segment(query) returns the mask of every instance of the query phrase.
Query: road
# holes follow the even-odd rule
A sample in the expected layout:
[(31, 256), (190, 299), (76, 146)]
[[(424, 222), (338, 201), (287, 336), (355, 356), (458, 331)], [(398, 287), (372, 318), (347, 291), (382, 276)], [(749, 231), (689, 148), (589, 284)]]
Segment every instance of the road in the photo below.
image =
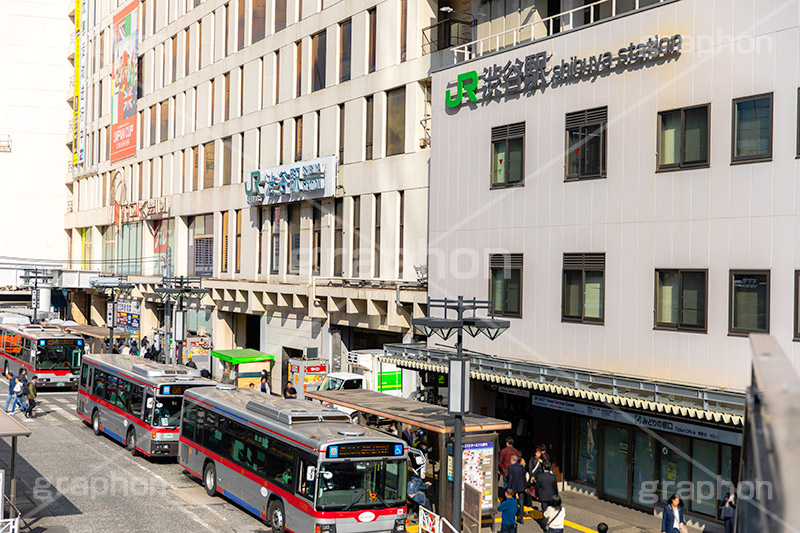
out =
[[(51, 530), (51, 523), (61, 525), (52, 529), (73, 532), (120, 531), (132, 532), (170, 529), (176, 531), (231, 531), (240, 532), (271, 531), (262, 522), (233, 504), (218, 497), (209, 498), (198, 481), (190, 476), (174, 461), (152, 461), (139, 457), (134, 458), (121, 446), (106, 436), (96, 436), (75, 413), (76, 393), (65, 391), (40, 393), (41, 407), (36, 418), (26, 419), (19, 413), (14, 415), (33, 432), (30, 438), (19, 438), (18, 479), (30, 489), (33, 499), (23, 511), (32, 527), (41, 524), (38, 531)], [(10, 444), (2, 442), (0, 446), (0, 458), (6, 462), (10, 455)], [(33, 506), (35, 513), (25, 512)], [(6, 385), (0, 385), (0, 390), (6, 391)], [(36, 518), (49, 514), (53, 517)]]

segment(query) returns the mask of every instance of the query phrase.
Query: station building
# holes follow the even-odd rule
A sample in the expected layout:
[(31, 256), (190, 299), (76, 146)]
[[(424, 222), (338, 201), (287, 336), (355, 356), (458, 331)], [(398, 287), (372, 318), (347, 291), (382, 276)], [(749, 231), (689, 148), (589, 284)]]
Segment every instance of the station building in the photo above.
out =
[[(692, 519), (716, 521), (719, 491), (738, 478), (745, 390), (751, 377), (749, 333), (771, 333), (796, 360), (800, 335), (797, 176), (800, 71), (796, 59), (799, 45), (798, 2), (775, 3), (681, 0), (573, 2), (565, 1), (475, 3), (475, 40), (435, 52), (432, 77), (434, 134), (431, 161), (429, 256), (429, 297), (493, 299), (494, 315), (510, 320), (510, 329), (495, 340), (465, 336), (464, 345), (472, 359), (472, 407), (475, 412), (513, 421), (516, 445), (528, 459), (537, 443), (546, 444), (559, 475), (575, 487), (609, 500), (653, 512), (681, 488)], [(424, 382), (445, 392), (448, 352), (437, 337), (425, 345), (387, 345), (387, 361), (419, 370)]]

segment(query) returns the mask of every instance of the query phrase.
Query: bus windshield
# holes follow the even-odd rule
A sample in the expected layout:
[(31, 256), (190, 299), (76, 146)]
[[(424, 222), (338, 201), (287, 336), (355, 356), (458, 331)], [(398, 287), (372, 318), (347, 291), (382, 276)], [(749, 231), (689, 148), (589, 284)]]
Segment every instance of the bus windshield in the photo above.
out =
[(83, 346), (78, 346), (77, 339), (71, 343), (49, 344), (38, 347), (36, 358), (36, 370), (69, 370), (76, 372), (80, 369)]
[(406, 479), (407, 465), (405, 460), (367, 460), (363, 461), (324, 463), (320, 466), (318, 481), (317, 510), (325, 511), (334, 510), (343, 511), (357, 509), (379, 509), (406, 505)]
[(155, 427), (178, 427), (180, 423), (180, 419), (182, 399), (181, 397), (157, 397), (148, 410), (147, 418), (146, 422)]

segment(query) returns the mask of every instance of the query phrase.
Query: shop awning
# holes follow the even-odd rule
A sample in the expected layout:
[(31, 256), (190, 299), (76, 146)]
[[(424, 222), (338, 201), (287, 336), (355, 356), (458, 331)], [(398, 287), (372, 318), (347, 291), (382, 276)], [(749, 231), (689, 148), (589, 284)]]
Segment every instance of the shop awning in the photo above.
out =
[(275, 357), (271, 355), (252, 349), (233, 349), (229, 350), (211, 350), (211, 356), (230, 363), (233, 365), (238, 365), (244, 363), (248, 363), (270, 361), (274, 361)]
[[(589, 401), (669, 415), (679, 416), (741, 428), (744, 422), (744, 416), (727, 413), (689, 407), (671, 403), (659, 402), (589, 390), (491, 373), (471, 370), (471, 378), (476, 380), (562, 396), (582, 400)], [(401, 357), (382, 357), (379, 361), (400, 367), (446, 374), (448, 373), (448, 366), (439, 363), (405, 359)]]
[[(315, 399), (348, 408), (419, 427), (437, 433), (453, 433), (455, 418), (445, 407), (371, 391), (356, 389), (354, 390), (342, 390), (305, 392), (306, 398)], [(464, 429), (465, 433), (498, 431), (511, 429), (511, 423), (500, 419), (474, 414), (463, 415)]]

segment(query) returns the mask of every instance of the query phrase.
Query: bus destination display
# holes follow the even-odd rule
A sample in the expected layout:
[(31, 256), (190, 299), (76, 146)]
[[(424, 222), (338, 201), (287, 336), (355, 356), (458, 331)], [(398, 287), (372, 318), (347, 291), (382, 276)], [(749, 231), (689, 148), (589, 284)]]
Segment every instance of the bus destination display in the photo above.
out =
[(183, 395), (188, 388), (191, 388), (191, 385), (187, 385), (183, 384), (175, 385), (160, 385), (160, 395)]
[(402, 444), (387, 443), (355, 443), (351, 444), (342, 444), (329, 446), (326, 451), (327, 458), (343, 458), (366, 457), (391, 456), (402, 456), (404, 448)]

